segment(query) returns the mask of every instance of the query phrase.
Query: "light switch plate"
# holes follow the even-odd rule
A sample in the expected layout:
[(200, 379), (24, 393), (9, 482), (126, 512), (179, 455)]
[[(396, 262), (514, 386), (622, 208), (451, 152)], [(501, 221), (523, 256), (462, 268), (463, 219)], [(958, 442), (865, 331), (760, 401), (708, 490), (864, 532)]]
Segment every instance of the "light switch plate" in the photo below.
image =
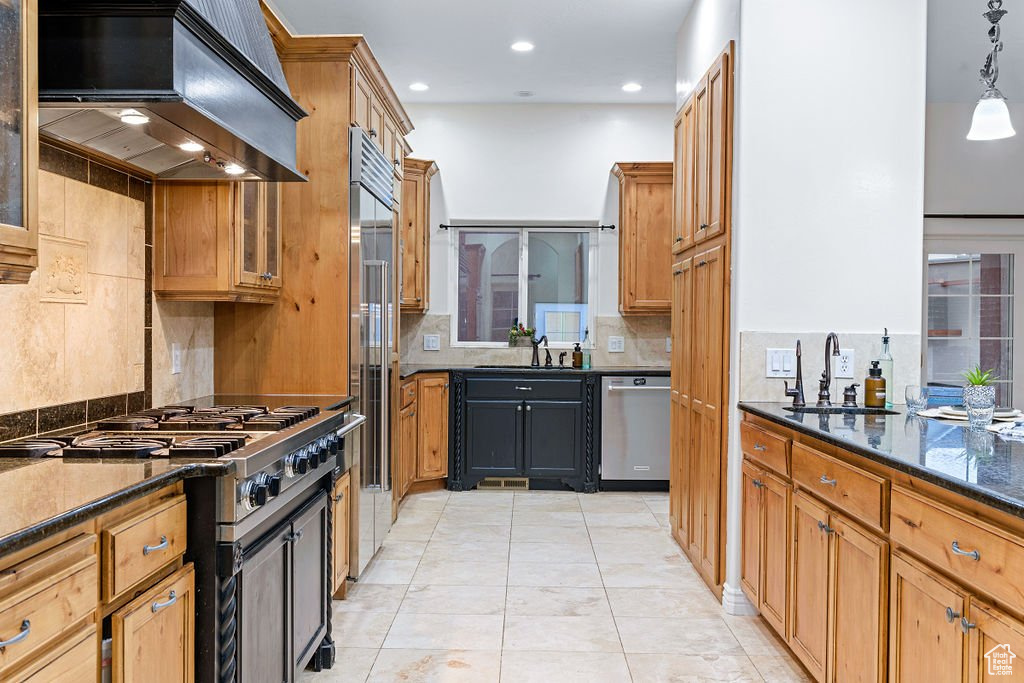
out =
[(440, 335), (436, 334), (425, 334), (423, 337), (423, 349), (426, 351), (440, 351)]
[(171, 374), (182, 374), (182, 349), (180, 343), (172, 342), (171, 347)]
[(624, 337), (620, 336), (608, 336), (608, 352), (613, 353), (620, 353), (624, 352)]
[(835, 378), (855, 378), (855, 352), (852, 350), (845, 350), (840, 352), (839, 356), (835, 358)]
[(794, 349), (788, 349), (768, 348), (766, 352), (765, 376), (769, 378), (791, 378), (796, 376), (796, 354)]
[(667, 337), (665, 338), (666, 346), (666, 353), (671, 353), (672, 351), (672, 341), (671, 337)]

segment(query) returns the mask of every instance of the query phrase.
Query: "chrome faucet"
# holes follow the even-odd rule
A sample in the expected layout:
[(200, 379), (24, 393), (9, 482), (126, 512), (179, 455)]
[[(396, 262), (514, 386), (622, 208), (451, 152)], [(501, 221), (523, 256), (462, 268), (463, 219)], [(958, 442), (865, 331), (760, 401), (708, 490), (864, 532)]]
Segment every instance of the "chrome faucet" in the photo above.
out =
[(539, 354), (539, 347), (542, 342), (545, 345), (546, 359), (545, 367), (551, 367), (552, 363), (550, 352), (548, 349), (548, 339), (546, 334), (539, 339), (530, 339), (533, 346), (533, 351), (531, 363), (531, 367), (540, 367)]
[(788, 382), (784, 382), (785, 396), (793, 398), (792, 408), (802, 408), (806, 406), (804, 395), (802, 372), (802, 353), (800, 340), (796, 341), (796, 379), (795, 386), (792, 390), (788, 386)]
[(828, 407), (832, 405), (830, 399), (830, 385), (832, 380), (831, 357), (836, 357), (840, 355), (840, 350), (838, 337), (835, 332), (830, 332), (826, 339), (824, 350), (824, 367), (819, 385), (819, 390), (817, 404), (818, 407)]

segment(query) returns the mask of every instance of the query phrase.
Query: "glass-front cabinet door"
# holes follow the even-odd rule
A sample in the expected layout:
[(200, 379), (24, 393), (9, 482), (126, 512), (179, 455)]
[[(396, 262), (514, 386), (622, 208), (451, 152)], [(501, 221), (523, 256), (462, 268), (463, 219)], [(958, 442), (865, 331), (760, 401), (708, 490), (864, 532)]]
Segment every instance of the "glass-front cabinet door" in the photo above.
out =
[(38, 164), (36, 49), (36, 0), (0, 0), (0, 115), (0, 283), (26, 282), (36, 266), (37, 233), (36, 218), (36, 176)]
[(260, 254), (262, 237), (261, 214), (261, 182), (247, 181), (237, 184), (237, 201), (236, 205), (238, 229), (237, 236), (238, 283), (246, 285), (262, 285), (265, 281)]
[(266, 276), (263, 284), (275, 287), (281, 287), (281, 236), (280, 185), (276, 183), (264, 183), (265, 199), (265, 222), (263, 234), (263, 261)]

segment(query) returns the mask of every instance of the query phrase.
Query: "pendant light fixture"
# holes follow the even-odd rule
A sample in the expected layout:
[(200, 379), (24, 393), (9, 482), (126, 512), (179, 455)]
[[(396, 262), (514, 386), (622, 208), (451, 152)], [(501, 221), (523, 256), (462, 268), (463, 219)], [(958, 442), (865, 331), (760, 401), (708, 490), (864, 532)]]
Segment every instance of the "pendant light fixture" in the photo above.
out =
[(967, 135), (967, 140), (996, 140), (1011, 137), (1016, 134), (1011, 121), (1005, 98), (995, 85), (999, 74), (998, 55), (1003, 49), (999, 22), (1007, 12), (1002, 9), (1003, 0), (988, 0), (988, 11), (982, 14), (992, 25), (988, 33), (991, 43), (991, 49), (980, 72), (981, 80), (986, 87), (976, 106), (973, 116), (971, 128)]

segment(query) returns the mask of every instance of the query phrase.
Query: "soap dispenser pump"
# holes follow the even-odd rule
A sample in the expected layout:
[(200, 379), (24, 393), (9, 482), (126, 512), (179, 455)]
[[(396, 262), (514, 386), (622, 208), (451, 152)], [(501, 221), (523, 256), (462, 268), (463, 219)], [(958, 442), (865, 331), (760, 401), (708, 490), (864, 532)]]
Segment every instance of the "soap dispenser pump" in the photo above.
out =
[(878, 359), (871, 362), (867, 378), (864, 381), (865, 394), (864, 403), (866, 407), (884, 408), (886, 403), (886, 381), (884, 377)]
[(580, 343), (576, 342), (572, 355), (572, 367), (578, 369), (583, 367), (583, 355)]

